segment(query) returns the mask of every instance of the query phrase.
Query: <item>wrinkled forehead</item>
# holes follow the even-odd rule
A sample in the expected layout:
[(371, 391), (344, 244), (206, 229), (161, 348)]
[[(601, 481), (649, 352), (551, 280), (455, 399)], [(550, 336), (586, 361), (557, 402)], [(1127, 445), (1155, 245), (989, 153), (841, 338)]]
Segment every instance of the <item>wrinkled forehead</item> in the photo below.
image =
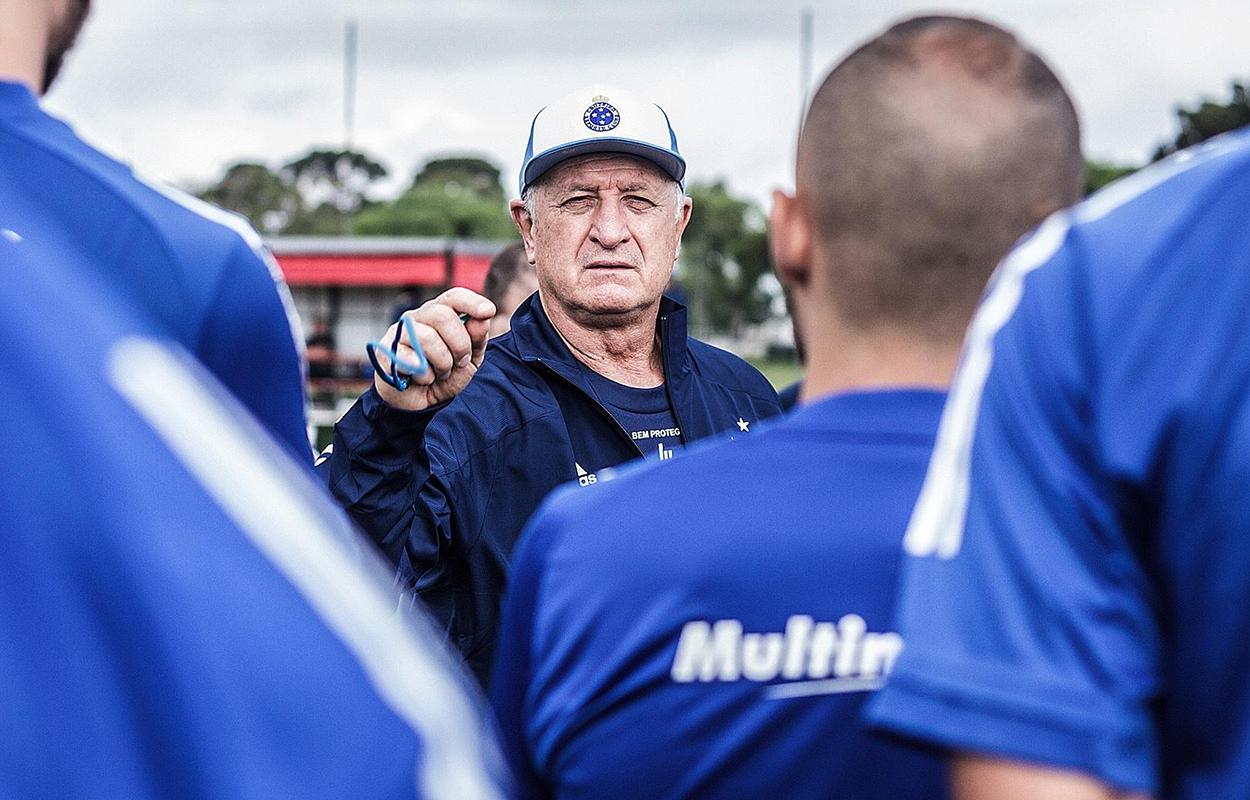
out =
[(572, 158), (554, 167), (538, 181), (537, 187), (557, 191), (575, 189), (648, 189), (659, 190), (676, 182), (651, 162), (645, 159), (623, 154), (605, 154), (599, 153)]

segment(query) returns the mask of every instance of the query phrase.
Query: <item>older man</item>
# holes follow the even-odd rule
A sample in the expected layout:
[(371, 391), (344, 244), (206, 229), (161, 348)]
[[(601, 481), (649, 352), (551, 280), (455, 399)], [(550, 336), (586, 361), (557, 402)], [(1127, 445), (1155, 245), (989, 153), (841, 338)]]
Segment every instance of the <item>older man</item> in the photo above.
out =
[[(802, 320), (808, 371), (801, 391), (802, 409), (749, 442), (698, 448), (664, 469), (635, 471), (593, 491), (561, 493), (538, 513), (517, 549), (491, 690), (509, 756), (527, 798), (615, 798), (942, 798), (945, 778), (940, 759), (870, 735), (858, 716), (868, 697), (881, 686), (905, 643), (892, 625), (900, 541), (922, 480), (966, 324), (994, 264), (1031, 225), (1079, 196), (1082, 172), (1077, 117), (1070, 100), (1049, 68), (1009, 33), (976, 19), (924, 17), (902, 22), (857, 49), (830, 74), (811, 102), (797, 152), (797, 195), (777, 194), (770, 232), (776, 267)], [(637, 513), (638, 497), (672, 509), (665, 515)]]
[[(680, 186), (686, 168), (664, 110), (614, 89), (592, 86), (542, 109), (533, 122), (520, 182), (522, 196), (510, 208), (538, 277), (539, 291), (516, 311), (510, 332), (485, 345), (494, 304), (467, 289), (455, 288), (405, 315), (407, 321), (386, 332), (400, 364), (427, 361), (429, 369), (378, 379), (337, 425), (326, 467), (331, 489), (446, 627), (453, 641), (481, 678), (489, 668), (511, 548), (525, 521), (550, 490), (562, 484), (590, 486), (619, 464), (642, 456), (665, 461), (688, 442), (721, 433), (746, 436), (760, 420), (780, 412), (774, 389), (754, 368), (730, 354), (686, 337), (684, 308), (663, 296), (692, 207)], [(636, 512), (661, 520), (672, 510), (639, 496)]]

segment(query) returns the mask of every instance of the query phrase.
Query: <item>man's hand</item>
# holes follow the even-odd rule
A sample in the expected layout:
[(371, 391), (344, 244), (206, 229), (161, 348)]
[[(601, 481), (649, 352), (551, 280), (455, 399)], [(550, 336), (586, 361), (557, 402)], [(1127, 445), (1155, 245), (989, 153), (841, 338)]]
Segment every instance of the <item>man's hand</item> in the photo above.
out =
[[(466, 387), (483, 361), (490, 321), (496, 310), (492, 302), (469, 289), (456, 287), (451, 289), (415, 309), (403, 313), (412, 322), (412, 331), (430, 366), (424, 373), (409, 376), (409, 387), (402, 392), (389, 385), (375, 374), (373, 386), (387, 405), (410, 411), (423, 410), (453, 398)], [(400, 363), (421, 363), (405, 330), (396, 349)], [(393, 342), (397, 328), (405, 327), (398, 322), (390, 327), (382, 341)], [(460, 314), (469, 314), (469, 319), (462, 323)]]

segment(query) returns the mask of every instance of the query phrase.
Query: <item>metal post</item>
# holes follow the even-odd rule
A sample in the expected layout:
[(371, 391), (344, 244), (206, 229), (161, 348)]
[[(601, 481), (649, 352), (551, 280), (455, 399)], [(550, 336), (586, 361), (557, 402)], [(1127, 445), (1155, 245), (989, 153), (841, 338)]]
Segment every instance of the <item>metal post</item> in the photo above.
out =
[(357, 38), (358, 28), (356, 20), (350, 20), (346, 23), (344, 61), (344, 150), (351, 150), (353, 146), (354, 134), (357, 56)]
[(812, 57), (812, 27), (813, 13), (810, 8), (804, 8), (801, 13), (800, 36), (800, 83), (799, 106), (800, 123), (805, 114), (809, 97), (811, 81)]

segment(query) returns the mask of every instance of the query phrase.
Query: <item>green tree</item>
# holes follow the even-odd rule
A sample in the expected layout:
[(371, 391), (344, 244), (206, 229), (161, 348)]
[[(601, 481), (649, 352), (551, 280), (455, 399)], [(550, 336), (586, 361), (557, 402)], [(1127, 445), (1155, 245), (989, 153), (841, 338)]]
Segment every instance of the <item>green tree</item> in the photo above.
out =
[(356, 151), (311, 150), (274, 171), (263, 163), (241, 162), (231, 165), (219, 181), (198, 193), (199, 198), (244, 215), (258, 229), (270, 234), (340, 235), (349, 231), (353, 214), (373, 206), (366, 194), (375, 182), (386, 175), (386, 168), (366, 154)]
[(296, 187), (306, 208), (315, 208), (327, 202), (345, 213), (355, 212), (364, 204), (366, 191), (376, 182), (388, 174), (385, 167), (363, 152), (351, 150), (312, 150), (306, 154), (290, 161), (282, 167), (281, 174)]
[(1173, 142), (1159, 147), (1153, 157), (1156, 161), (1178, 151), (1218, 135), (1250, 125), (1250, 97), (1244, 84), (1234, 80), (1231, 87), (1231, 97), (1228, 103), (1219, 103), (1209, 100), (1202, 101), (1195, 109), (1177, 107), (1176, 112), (1181, 130)]
[(284, 165), (280, 174), (286, 182), (294, 187), (300, 198), (300, 208), (284, 229), (284, 234), (331, 235), (350, 233), (354, 215), (370, 206), (367, 193), (374, 183), (387, 175), (385, 167), (365, 153), (353, 150), (332, 150), (314, 149)]
[(257, 230), (272, 234), (280, 232), (300, 211), (300, 197), (291, 184), (263, 164), (252, 162), (240, 162), (229, 166), (221, 180), (198, 193), (201, 199), (245, 216)]
[(366, 209), (354, 218), (352, 231), (360, 235), (404, 235), (494, 239), (515, 238), (516, 232), (510, 218), (498, 168), (481, 159), (466, 156), (431, 160), (416, 175), (410, 187), (396, 200)]
[(1085, 164), (1085, 196), (1090, 195), (1112, 182), (1135, 172), (1139, 167), (1116, 164), (1086, 159)]
[(415, 176), (412, 185), (413, 189), (424, 187), (436, 186), (460, 189), (481, 200), (503, 201), (506, 197), (501, 184), (501, 174), (499, 168), (487, 161), (476, 157), (449, 157), (429, 161)]
[(684, 234), (678, 276), (680, 281), (689, 294), (693, 321), (698, 329), (740, 335), (744, 326), (766, 320), (770, 315), (772, 297), (764, 287), (763, 278), (770, 273), (766, 217), (753, 202), (732, 196), (724, 183), (718, 182), (705, 185), (691, 185), (687, 190), (694, 204), (691, 220)]

